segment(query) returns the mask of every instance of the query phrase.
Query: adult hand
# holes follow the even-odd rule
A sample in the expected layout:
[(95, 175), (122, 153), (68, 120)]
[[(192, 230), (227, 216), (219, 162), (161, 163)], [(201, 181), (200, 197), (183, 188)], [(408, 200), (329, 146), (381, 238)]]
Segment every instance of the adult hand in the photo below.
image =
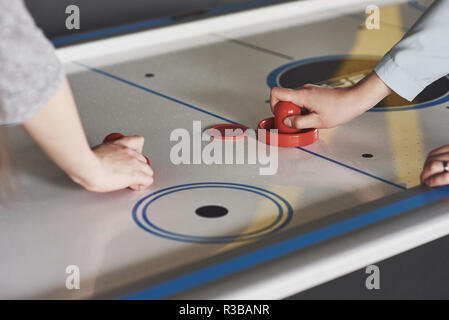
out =
[(307, 109), (309, 113), (305, 115), (298, 115), (287, 117), (284, 121), (285, 125), (296, 129), (319, 128), (331, 128), (347, 122), (358, 116), (376, 104), (392, 92), (373, 71), (372, 73), (354, 86), (343, 88), (333, 88), (307, 84), (297, 90), (281, 88), (272, 88), (271, 93), (270, 103), (273, 113), (276, 104), (281, 101), (288, 101)]
[(448, 168), (449, 160), (449, 145), (445, 145), (430, 152), (425, 162), (423, 170), (420, 178), (422, 183), (430, 187), (434, 187), (446, 185), (449, 185), (449, 166)]

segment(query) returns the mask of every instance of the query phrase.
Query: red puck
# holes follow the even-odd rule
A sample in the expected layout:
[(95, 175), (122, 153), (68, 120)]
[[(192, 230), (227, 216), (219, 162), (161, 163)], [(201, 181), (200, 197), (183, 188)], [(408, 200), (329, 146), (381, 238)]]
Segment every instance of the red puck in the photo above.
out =
[(215, 139), (226, 140), (234, 140), (246, 138), (247, 136), (246, 130), (249, 128), (243, 125), (233, 124), (222, 124), (216, 125), (211, 127), (206, 130), (206, 133), (210, 136)]
[(317, 141), (319, 137), (319, 133), (318, 129), (304, 129), (297, 133), (279, 133), (271, 132), (270, 129), (275, 129), (274, 126), (275, 118), (273, 117), (262, 120), (258, 125), (258, 129), (265, 129), (265, 137), (258, 131), (258, 139), (266, 144), (272, 145), (276, 145), (280, 147), (300, 147), (309, 145)]

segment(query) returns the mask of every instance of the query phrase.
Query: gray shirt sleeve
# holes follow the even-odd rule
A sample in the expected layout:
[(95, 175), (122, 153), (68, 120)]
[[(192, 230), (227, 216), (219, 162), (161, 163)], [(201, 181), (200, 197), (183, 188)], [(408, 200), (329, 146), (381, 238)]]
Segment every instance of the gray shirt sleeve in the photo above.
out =
[(55, 54), (53, 47), (33, 21), (22, 0), (0, 0), (0, 126), (19, 124), (33, 116), (46, 104), (61, 85), (64, 78), (63, 68)]
[(404, 37), (401, 41), (397, 44), (387, 53), (376, 67), (375, 71), (385, 84), (398, 94), (407, 100), (411, 101), (423, 90), (430, 84), (449, 73), (449, 0), (437, 0), (432, 5)]

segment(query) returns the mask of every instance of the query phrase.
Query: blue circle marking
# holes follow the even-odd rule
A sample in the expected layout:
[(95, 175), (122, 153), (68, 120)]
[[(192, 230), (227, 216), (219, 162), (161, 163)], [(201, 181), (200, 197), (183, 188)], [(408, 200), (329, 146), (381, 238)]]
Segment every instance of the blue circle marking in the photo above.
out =
[[(279, 79), (283, 73), (289, 70), (293, 67), (308, 64), (314, 62), (350, 58), (379, 58), (378, 56), (362, 55), (349, 55), (336, 55), (324, 56), (309, 58), (288, 63), (277, 68), (271, 72), (267, 77), (266, 81), (269, 88), (278, 87), (280, 86)], [(372, 108), (366, 112), (388, 112), (401, 111), (426, 108), (438, 105), (449, 101), (449, 91), (446, 94), (438, 98), (431, 101), (419, 104), (406, 107), (393, 107), (395, 108), (388, 107)]]
[[(257, 239), (266, 236), (283, 228), (290, 222), (293, 212), (291, 205), (282, 197), (270, 191), (257, 187), (248, 185), (233, 183), (209, 182), (186, 184), (165, 188), (152, 193), (146, 196), (137, 202), (133, 209), (133, 218), (138, 226), (144, 230), (157, 236), (167, 239), (184, 242), (203, 243), (225, 243)], [(203, 188), (219, 188), (240, 190), (253, 193), (263, 197), (273, 202), (276, 206), (278, 210), (278, 214), (275, 220), (269, 225), (255, 231), (236, 235), (213, 237), (195, 236), (177, 233), (158, 227), (152, 222), (148, 215), (149, 207), (157, 200), (167, 195), (182, 191)], [(143, 220), (142, 222), (138, 215), (140, 211)], [(287, 208), (285, 213), (282, 204)]]
[(187, 190), (207, 188), (217, 188), (234, 189), (246, 191), (254, 193), (265, 197), (273, 202), (277, 206), (278, 210), (278, 214), (275, 220), (269, 225), (259, 230), (248, 233), (241, 234), (232, 236), (214, 237), (214, 239), (233, 239), (239, 237), (244, 237), (255, 234), (258, 234), (271, 228), (277, 224), (282, 218), (284, 214), (282, 208), (276, 200), (260, 192), (244, 188), (237, 187), (221, 186), (197, 186), (193, 187), (188, 187), (180, 189), (176, 189), (176, 191), (170, 191), (159, 195), (153, 198), (147, 202), (142, 211), (144, 220), (148, 225), (157, 230), (164, 233), (169, 234), (180, 237), (192, 238), (209, 240), (211, 237), (194, 236), (176, 233), (165, 230), (157, 226), (149, 220), (147, 212), (148, 206), (152, 204), (156, 200), (166, 195), (181, 191)]

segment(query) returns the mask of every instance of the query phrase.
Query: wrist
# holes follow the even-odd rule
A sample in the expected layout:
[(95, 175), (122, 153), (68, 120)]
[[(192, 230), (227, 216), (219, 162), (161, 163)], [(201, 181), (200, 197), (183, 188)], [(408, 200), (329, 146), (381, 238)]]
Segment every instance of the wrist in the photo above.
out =
[(79, 157), (79, 161), (73, 167), (66, 171), (70, 178), (76, 183), (87, 189), (92, 185), (92, 179), (100, 173), (101, 169), (101, 163), (93, 151), (89, 149), (87, 153), (81, 157)]
[(363, 112), (373, 107), (377, 104), (383, 99), (389, 95), (393, 92), (378, 76), (374, 71), (373, 71), (356, 85), (351, 89), (354, 91), (354, 95), (355, 103), (352, 105), (359, 105), (362, 109)]

